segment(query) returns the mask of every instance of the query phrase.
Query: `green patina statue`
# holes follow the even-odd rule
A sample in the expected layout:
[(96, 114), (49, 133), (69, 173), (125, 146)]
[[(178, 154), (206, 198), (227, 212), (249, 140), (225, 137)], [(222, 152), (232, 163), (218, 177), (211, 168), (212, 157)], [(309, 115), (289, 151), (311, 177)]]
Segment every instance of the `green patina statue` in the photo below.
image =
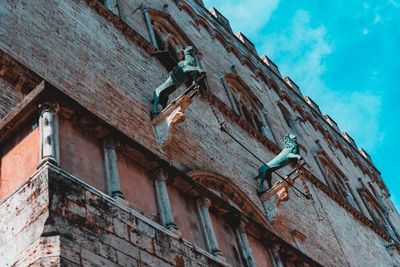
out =
[(199, 65), (194, 55), (194, 50), (192, 46), (188, 46), (183, 50), (184, 54), (184, 58), (182, 61), (178, 62), (177, 66), (173, 69), (171, 74), (164, 83), (159, 86), (153, 93), (152, 108), (151, 112), (153, 117), (160, 113), (167, 105), (169, 95), (173, 93), (179, 86), (186, 82), (195, 82), (199, 75), (205, 72)]
[(259, 169), (259, 173), (256, 179), (260, 179), (257, 194), (262, 195), (265, 191), (263, 190), (263, 186), (266, 178), (268, 185), (269, 190), (272, 186), (272, 173), (277, 170), (287, 165), (288, 164), (293, 163), (299, 161), (302, 157), (300, 156), (296, 136), (290, 133), (287, 133), (284, 138), (284, 147), (282, 151), (274, 158), (266, 164), (263, 164)]

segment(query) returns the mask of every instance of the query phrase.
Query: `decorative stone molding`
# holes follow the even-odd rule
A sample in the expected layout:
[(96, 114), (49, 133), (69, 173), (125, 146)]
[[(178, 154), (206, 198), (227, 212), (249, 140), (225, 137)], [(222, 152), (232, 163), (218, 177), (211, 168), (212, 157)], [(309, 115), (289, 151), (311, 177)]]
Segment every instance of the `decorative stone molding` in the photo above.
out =
[(22, 92), (23, 94), (27, 94), (33, 90), (41, 81), (40, 77), (35, 73), (31, 70), (26, 67), (15, 59), (6, 53), (0, 50), (0, 77), (6, 81), (18, 91)]
[(47, 102), (39, 104), (40, 114), (39, 121), (40, 143), (40, 167), (45, 161), (50, 161), (54, 164), (59, 165), (59, 144), (58, 125), (58, 121), (57, 112), (59, 108), (58, 104), (53, 102)]
[(269, 190), (260, 196), (260, 199), (263, 205), (268, 221), (271, 222), (276, 218), (278, 211), (278, 209), (281, 203), (287, 201), (289, 198), (288, 189), (294, 185), (294, 180), (290, 178), (287, 178), (286, 181), (282, 181), (276, 184)]
[(185, 95), (172, 102), (169, 106), (168, 106), (156, 117), (152, 121), (155, 128), (156, 137), (157, 143), (161, 145), (163, 149), (170, 143), (173, 130), (175, 125), (181, 123), (185, 120), (185, 113), (184, 115), (185, 110), (191, 103), (191, 97)]
[(244, 213), (250, 216), (255, 220), (260, 223), (265, 225), (269, 225), (262, 210), (250, 199), (248, 195), (244, 192), (234, 183), (229, 178), (216, 173), (205, 170), (193, 170), (187, 173), (187, 175), (200, 184), (207, 188), (212, 189), (219, 192), (224, 192), (225, 195), (228, 196), (230, 202), (234, 203)]

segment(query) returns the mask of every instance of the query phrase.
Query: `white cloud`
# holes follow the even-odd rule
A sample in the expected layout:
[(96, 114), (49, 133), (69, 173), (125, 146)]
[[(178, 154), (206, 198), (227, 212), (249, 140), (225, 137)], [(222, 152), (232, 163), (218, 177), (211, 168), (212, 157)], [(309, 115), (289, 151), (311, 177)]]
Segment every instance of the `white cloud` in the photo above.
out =
[(205, 0), (204, 2), (207, 7), (215, 6), (225, 17), (229, 19), (232, 28), (234, 32), (242, 31), (246, 36), (256, 35), (261, 29), (269, 20), (271, 15), (277, 8), (279, 4), (280, 0), (271, 0), (267, 1), (263, 0), (234, 0), (230, 1), (222, 0)]
[(379, 14), (375, 14), (373, 23), (376, 24), (383, 22), (382, 21), (381, 16)]
[(388, 3), (392, 5), (396, 8), (400, 8), (400, 2), (399, 2), (396, 0), (388, 0)]
[(266, 37), (264, 43), (264, 51), (273, 59), (278, 59), (280, 68), (282, 72), (287, 74), (300, 82), (310, 88), (321, 88), (325, 87), (321, 77), (325, 70), (323, 59), (332, 52), (333, 45), (326, 40), (326, 30), (324, 26), (312, 27), (310, 24), (310, 18), (309, 13), (303, 10), (298, 10), (294, 16), (288, 29), (283, 29), (281, 34), (274, 34)]
[[(264, 48), (267, 53), (274, 60), (275, 58), (282, 73), (290, 76), (301, 88), (304, 94), (312, 97), (320, 105), (321, 109), (330, 115), (339, 125), (341, 129), (346, 131), (356, 140), (357, 144), (363, 147), (368, 151), (374, 149), (383, 139), (383, 135), (379, 130), (378, 124), (381, 105), (381, 97), (373, 92), (365, 92), (362, 90), (355, 91), (352, 87), (352, 92), (346, 93), (335, 91), (328, 87), (323, 79), (323, 75), (326, 70), (324, 61), (334, 50), (334, 46), (328, 37), (326, 28), (322, 25), (316, 26), (311, 25), (311, 19), (309, 13), (303, 10), (300, 10), (295, 13), (290, 25), (279, 34), (273, 34), (265, 38), (264, 44)], [(379, 74), (373, 73), (375, 76)]]
[(369, 29), (368, 28), (364, 28), (362, 31), (363, 34), (366, 35), (369, 33)]

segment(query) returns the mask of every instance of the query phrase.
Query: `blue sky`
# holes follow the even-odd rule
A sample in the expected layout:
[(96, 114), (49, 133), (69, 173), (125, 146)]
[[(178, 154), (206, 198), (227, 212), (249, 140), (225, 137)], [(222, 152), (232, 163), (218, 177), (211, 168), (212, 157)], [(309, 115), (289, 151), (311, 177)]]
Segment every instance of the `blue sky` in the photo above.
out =
[(400, 165), (396, 155), (400, 152), (400, 26), (400, 0), (361, 1), (357, 0), (348, 1), (300, 0), (295, 1), (285, 0), (203, 0), (207, 7), (214, 6), (229, 19), (234, 32), (241, 31), (255, 44), (259, 54), (267, 54), (279, 67), (282, 74), (291, 77), (300, 87), (304, 95), (311, 96), (319, 105), (323, 113), (329, 114), (338, 124), (342, 131), (348, 132), (355, 140), (358, 146), (363, 147), (372, 157), (392, 195), (392, 200), (400, 212), (400, 190), (398, 172)]

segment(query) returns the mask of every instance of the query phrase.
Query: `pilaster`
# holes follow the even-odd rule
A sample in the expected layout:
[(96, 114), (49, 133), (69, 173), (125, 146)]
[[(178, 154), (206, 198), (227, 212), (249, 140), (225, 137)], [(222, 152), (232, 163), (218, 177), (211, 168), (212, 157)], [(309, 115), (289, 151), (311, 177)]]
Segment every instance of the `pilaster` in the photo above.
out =
[(49, 161), (58, 166), (59, 164), (59, 143), (58, 120), (57, 114), (58, 108), (58, 104), (51, 102), (46, 102), (39, 105), (40, 113), (39, 122), (40, 144), (40, 162), (39, 166), (41, 166), (44, 162)]
[(220, 251), (214, 230), (209, 212), (209, 208), (211, 204), (211, 200), (205, 197), (202, 197), (197, 200), (197, 205), (200, 217), (201, 224), (205, 239), (206, 243), (208, 249), (213, 255), (222, 257), (221, 251)]
[(114, 140), (110, 138), (103, 139), (103, 144), (105, 164), (106, 172), (107, 184), (107, 188), (108, 194), (114, 198), (119, 198), (117, 197), (123, 198), (123, 194), (120, 187), (120, 182), (118, 169), (117, 156), (115, 149), (115, 144)]
[(256, 267), (256, 266), (252, 253), (248, 240), (245, 228), (247, 223), (244, 220), (240, 221), (239, 226), (236, 230), (237, 237), (239, 241), (239, 245), (248, 267)]
[(168, 229), (177, 233), (179, 233), (173, 218), (173, 215), (169, 198), (168, 193), (166, 182), (168, 177), (163, 169), (158, 169), (154, 174), (156, 197), (160, 218), (162, 225)]

